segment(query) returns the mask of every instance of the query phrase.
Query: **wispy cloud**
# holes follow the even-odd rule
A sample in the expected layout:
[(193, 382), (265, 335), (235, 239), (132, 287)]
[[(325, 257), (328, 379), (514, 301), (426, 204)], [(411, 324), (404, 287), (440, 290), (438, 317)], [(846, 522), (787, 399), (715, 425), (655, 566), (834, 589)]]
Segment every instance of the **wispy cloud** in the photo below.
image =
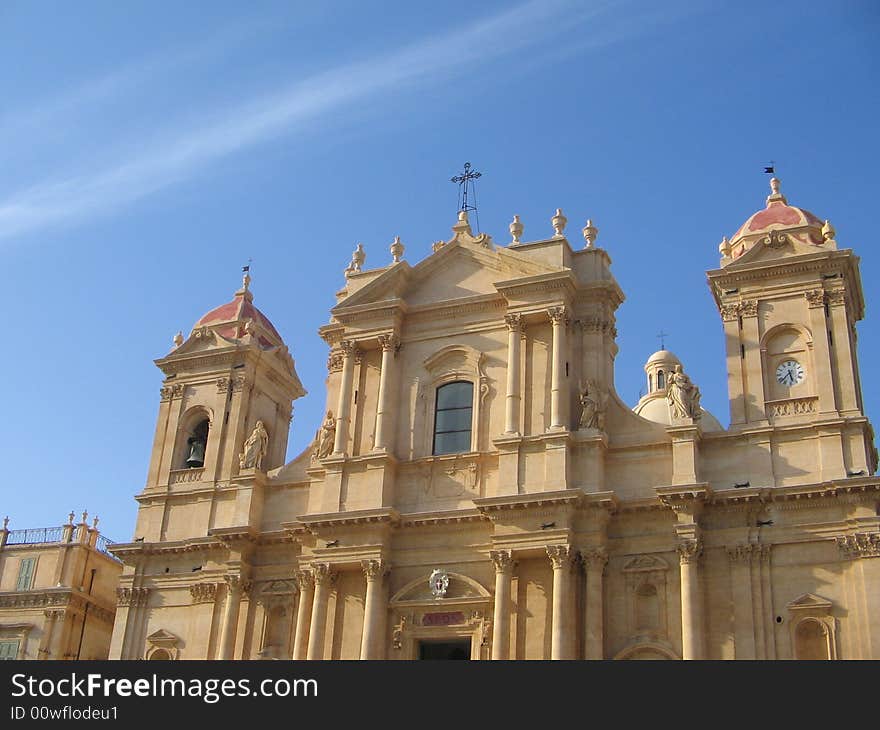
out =
[[(586, 8), (560, 0), (534, 0), (442, 35), (426, 38), (388, 54), (321, 72), (274, 92), (231, 108), (216, 110), (199, 124), (191, 121), (182, 128), (172, 129), (147, 148), (141, 148), (108, 167), (58, 179), (51, 179), (18, 191), (0, 201), (0, 239), (21, 235), (49, 226), (75, 222), (115, 210), (199, 173), (214, 161), (291, 130), (298, 125), (314, 121), (344, 105), (367, 100), (404, 84), (422, 83), (443, 78), (466, 67), (472, 72), (475, 63), (484, 63), (541, 43), (556, 35), (561, 22), (568, 28), (604, 13), (609, 5), (598, 2)], [(122, 81), (114, 79), (114, 88)]]

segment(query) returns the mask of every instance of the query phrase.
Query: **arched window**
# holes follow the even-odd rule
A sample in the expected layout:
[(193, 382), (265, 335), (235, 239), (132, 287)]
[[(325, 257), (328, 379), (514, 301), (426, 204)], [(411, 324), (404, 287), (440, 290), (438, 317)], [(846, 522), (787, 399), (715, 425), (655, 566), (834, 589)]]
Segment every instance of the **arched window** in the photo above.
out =
[(665, 386), (665, 375), (663, 370), (659, 370), (657, 374), (657, 385), (658, 389), (663, 389)]
[(206, 418), (198, 421), (186, 441), (186, 458), (184, 464), (184, 468), (200, 468), (204, 466), (205, 453), (207, 442), (209, 426), (209, 420)]
[(455, 381), (437, 388), (436, 397), (433, 454), (437, 455), (467, 452), (471, 450), (472, 437), (473, 383), (465, 381)]
[(649, 383), (649, 387), (648, 391), (653, 393), (653, 375), (649, 373), (648, 378)]

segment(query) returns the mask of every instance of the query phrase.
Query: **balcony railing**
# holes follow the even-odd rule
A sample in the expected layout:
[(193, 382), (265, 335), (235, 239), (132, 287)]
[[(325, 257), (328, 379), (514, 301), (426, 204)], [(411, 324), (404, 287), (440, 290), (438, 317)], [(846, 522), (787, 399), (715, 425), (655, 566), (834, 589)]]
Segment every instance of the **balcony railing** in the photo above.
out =
[(9, 531), (6, 541), (6, 545), (19, 544), (30, 544), (53, 543), (61, 542), (63, 534), (63, 527), (47, 527), (45, 528), (34, 528)]

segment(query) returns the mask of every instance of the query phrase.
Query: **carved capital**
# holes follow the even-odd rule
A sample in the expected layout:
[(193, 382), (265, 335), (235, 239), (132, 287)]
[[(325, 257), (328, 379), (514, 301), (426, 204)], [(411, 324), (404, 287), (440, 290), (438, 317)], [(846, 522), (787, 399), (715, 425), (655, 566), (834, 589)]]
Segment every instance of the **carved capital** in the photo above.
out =
[(43, 613), (46, 618), (50, 621), (55, 621), (59, 619), (64, 619), (66, 612), (64, 609), (52, 608), (54, 609), (45, 609)]
[(827, 302), (832, 306), (840, 306), (844, 304), (846, 296), (845, 290), (841, 289), (836, 289), (827, 292), (826, 295)]
[(760, 546), (749, 544), (741, 544), (725, 548), (731, 563), (735, 563), (747, 565), (751, 564), (753, 557), (758, 558), (759, 556)]
[(328, 372), (332, 373), (341, 371), (343, 366), (343, 355), (341, 351), (333, 351), (328, 355), (327, 366)]
[(810, 309), (823, 307), (825, 303), (825, 292), (821, 289), (816, 289), (803, 292), (808, 304)]
[(863, 532), (853, 534), (835, 537), (839, 549), (843, 556), (850, 559), (872, 557), (876, 557), (880, 556), (880, 533), (874, 533)]
[(233, 392), (241, 392), (249, 383), (249, 381), (244, 374), (239, 374), (234, 377), (231, 384)]
[(490, 553), (490, 559), (492, 560), (496, 574), (504, 574), (511, 575), (516, 563), (513, 559), (512, 550), (492, 550)]
[(570, 546), (566, 545), (550, 545), (545, 548), (554, 570), (562, 569), (571, 563), (572, 553)]
[(723, 322), (737, 321), (740, 313), (740, 306), (735, 304), (733, 305), (722, 305), (720, 308), (720, 312)]
[(396, 334), (392, 333), (391, 334), (381, 335), (378, 336), (378, 341), (383, 352), (388, 351), (396, 351), (400, 344), (400, 339)]
[(117, 589), (117, 606), (129, 606), (136, 607), (141, 605), (145, 605), (149, 597), (150, 588), (131, 588), (123, 587)]
[(217, 393), (228, 393), (230, 389), (230, 378), (226, 377), (221, 377), (216, 380)]
[(362, 560), (361, 565), (367, 582), (371, 582), (378, 579), (381, 580), (388, 574), (390, 567), (385, 561), (379, 560)]
[(524, 322), (521, 314), (508, 314), (504, 317), (507, 327), (512, 332), (522, 334), (524, 327)]
[(758, 313), (758, 302), (754, 299), (750, 299), (748, 300), (743, 300), (739, 305), (739, 313), (744, 317), (755, 317)]
[(229, 574), (224, 577), (229, 593), (245, 593), (249, 592), (251, 585), (249, 581), (240, 575), (233, 574)]
[(167, 401), (173, 398), (178, 398), (182, 397), (184, 390), (184, 385), (181, 383), (175, 383), (169, 386), (163, 386), (160, 390), (160, 399), (163, 401)]
[(603, 548), (593, 548), (581, 551), (581, 556), (584, 568), (587, 573), (595, 571), (603, 572), (608, 560), (607, 551)]
[(357, 343), (352, 340), (342, 340), (340, 343), (340, 349), (344, 358), (350, 358), (358, 356), (359, 350)]
[(316, 586), (330, 586), (336, 581), (337, 573), (332, 570), (330, 563), (312, 563), (312, 569)]
[(218, 583), (206, 583), (202, 582), (189, 586), (193, 604), (212, 602), (215, 600), (218, 586)]
[(552, 307), (547, 310), (549, 318), (554, 325), (560, 325), (564, 326), (568, 324), (569, 320), (568, 314), (566, 308), (562, 305), (557, 307)]
[(676, 549), (678, 553), (681, 564), (693, 564), (697, 562), (702, 552), (702, 541), (694, 538), (680, 540), (676, 545)]
[(314, 576), (310, 570), (300, 570), (295, 573), (294, 580), (301, 594), (302, 593), (313, 589), (315, 583)]

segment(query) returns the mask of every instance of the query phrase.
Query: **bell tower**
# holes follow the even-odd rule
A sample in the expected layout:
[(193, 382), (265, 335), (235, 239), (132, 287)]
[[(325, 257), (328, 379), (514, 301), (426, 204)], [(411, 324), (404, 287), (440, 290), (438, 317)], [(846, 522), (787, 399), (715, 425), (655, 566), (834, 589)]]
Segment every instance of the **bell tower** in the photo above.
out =
[(838, 249), (833, 226), (803, 209), (788, 204), (777, 178), (772, 178), (766, 208), (753, 214), (729, 240), (725, 237), (720, 246), (721, 268), (708, 272), (708, 282), (722, 318), (725, 336), (732, 431), (751, 432), (753, 443), (773, 461), (765, 478), (777, 484), (793, 482), (796, 473), (811, 474), (806, 453), (786, 448), (787, 440), (799, 435), (801, 445), (815, 437), (819, 442), (811, 457), (822, 480), (873, 473), (877, 461), (872, 429), (863, 412), (856, 346), (856, 323), (865, 315), (858, 257), (849, 249)]
[(259, 519), (260, 499), (243, 507), (231, 491), (251, 488), (250, 482), (263, 480), (266, 472), (284, 465), (293, 401), (305, 394), (288, 348), (268, 318), (254, 306), (247, 269), (241, 286), (231, 301), (212, 310), (198, 320), (187, 338), (177, 333), (171, 352), (155, 361), (165, 376), (160, 393), (159, 412), (145, 491), (139, 496), (140, 506), (136, 536), (150, 542), (206, 535), (209, 529), (247, 525)]

